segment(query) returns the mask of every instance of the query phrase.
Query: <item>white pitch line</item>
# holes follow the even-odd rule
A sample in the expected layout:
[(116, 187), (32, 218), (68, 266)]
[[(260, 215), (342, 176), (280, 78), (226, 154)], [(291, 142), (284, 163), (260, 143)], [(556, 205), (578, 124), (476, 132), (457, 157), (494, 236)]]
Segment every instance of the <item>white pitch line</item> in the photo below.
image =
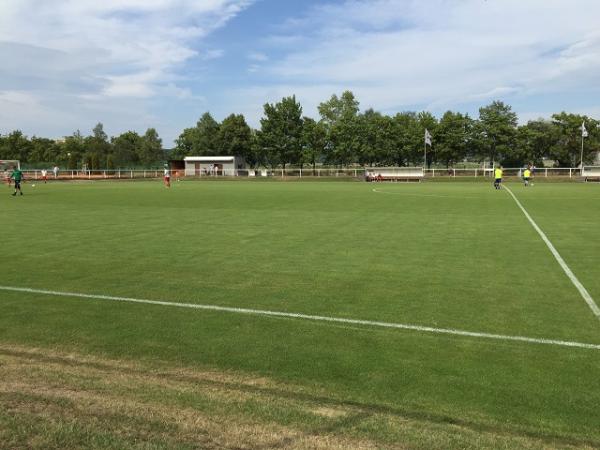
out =
[(508, 187), (503, 186), (512, 197), (533, 227), (538, 233), (553, 255), (567, 276), (578, 290), (582, 297), (596, 316), (596, 317), (600, 319), (600, 309), (591, 296), (566, 263), (562, 257), (545, 234), (528, 213), (514, 194)]
[(600, 350), (600, 344), (594, 344), (543, 338), (536, 338), (476, 332), (454, 329), (437, 328), (425, 326), (355, 319), (350, 319), (273, 311), (199, 304), (182, 303), (104, 295), (76, 293), (7, 286), (0, 286), (0, 291), (8, 291), (56, 296), (115, 301), (166, 306), (253, 315), (290, 318), (314, 321), (368, 326), (416, 331), (430, 333), (452, 335), (488, 339), (494, 340), (523, 342), (533, 344), (540, 344), (596, 350)]

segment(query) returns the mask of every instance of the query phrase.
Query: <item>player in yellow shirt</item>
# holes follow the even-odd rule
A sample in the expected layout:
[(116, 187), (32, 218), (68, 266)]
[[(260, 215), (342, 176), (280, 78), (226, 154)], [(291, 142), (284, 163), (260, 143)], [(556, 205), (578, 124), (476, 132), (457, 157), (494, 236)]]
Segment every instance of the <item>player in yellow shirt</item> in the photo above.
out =
[(529, 166), (524, 170), (523, 174), (523, 178), (525, 187), (528, 187), (531, 176), (531, 171)]
[(503, 172), (502, 166), (498, 166), (494, 171), (494, 180), (495, 178), (494, 185), (495, 189), (501, 189), (501, 185)]

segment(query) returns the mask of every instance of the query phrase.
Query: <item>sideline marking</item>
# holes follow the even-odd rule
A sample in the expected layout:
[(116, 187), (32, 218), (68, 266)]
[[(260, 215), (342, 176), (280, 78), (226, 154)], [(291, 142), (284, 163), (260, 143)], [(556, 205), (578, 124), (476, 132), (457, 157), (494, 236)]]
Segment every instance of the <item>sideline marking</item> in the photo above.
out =
[(511, 196), (534, 228), (540, 236), (551, 252), (565, 273), (577, 289), (596, 317), (600, 319), (600, 309), (586, 289), (574, 274), (556, 249), (545, 234), (531, 217), (510, 189), (505, 185), (504, 187)]
[(28, 293), (57, 296), (126, 302), (205, 310), (253, 315), (302, 319), (306, 320), (369, 326), (417, 331), (431, 333), (452, 335), (499, 340), (524, 342), (534, 344), (541, 344), (597, 350), (600, 350), (600, 344), (594, 344), (543, 338), (536, 338), (476, 332), (454, 329), (448, 329), (406, 324), (342, 318), (262, 310), (199, 304), (182, 303), (154, 300), (141, 299), (103, 295), (77, 293), (6, 286), (0, 286), (0, 291), (7, 291)]

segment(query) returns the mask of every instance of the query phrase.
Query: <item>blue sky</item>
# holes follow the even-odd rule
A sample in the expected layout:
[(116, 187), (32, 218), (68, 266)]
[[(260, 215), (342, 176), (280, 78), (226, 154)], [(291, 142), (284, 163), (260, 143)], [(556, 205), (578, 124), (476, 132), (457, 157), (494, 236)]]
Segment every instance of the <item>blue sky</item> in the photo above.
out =
[(143, 133), (147, 127), (156, 127), (168, 148), (183, 128), (192, 126), (206, 110), (220, 121), (230, 113), (243, 113), (251, 125), (258, 128), (263, 104), (295, 93), (308, 116), (317, 117), (317, 104), (350, 88), (365, 109), (370, 107), (388, 114), (409, 110), (428, 110), (438, 115), (449, 109), (477, 115), (478, 108), (498, 98), (512, 105), (522, 122), (564, 110), (600, 117), (600, 2), (596, 0), (295, 0), (1, 0), (0, 15), (0, 134), (19, 128), (29, 135), (60, 137), (79, 129), (86, 135), (99, 120), (111, 136), (131, 129)]

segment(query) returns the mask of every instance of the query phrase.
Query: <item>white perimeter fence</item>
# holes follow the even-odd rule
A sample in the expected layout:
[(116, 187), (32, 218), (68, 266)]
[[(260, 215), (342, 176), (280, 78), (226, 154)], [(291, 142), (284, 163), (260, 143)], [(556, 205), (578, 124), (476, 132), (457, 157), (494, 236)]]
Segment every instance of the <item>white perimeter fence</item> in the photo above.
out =
[[(216, 178), (223, 177), (234, 177), (257, 178), (267, 177), (314, 178), (324, 177), (341, 178), (365, 178), (365, 172), (376, 173), (380, 170), (403, 169), (395, 167), (366, 167), (362, 168), (333, 168), (249, 169), (238, 170), (234, 169), (226, 169), (211, 173), (198, 173), (194, 175), (186, 175), (184, 170), (171, 170), (172, 179)], [(163, 178), (164, 170), (60, 170), (56, 178), (62, 180), (77, 179), (92, 179), (96, 180), (107, 179), (148, 179)], [(493, 173), (491, 169), (476, 168), (472, 169), (451, 169), (433, 168), (424, 170), (426, 178), (446, 177), (465, 178), (492, 177)], [(581, 178), (581, 168), (537, 168), (533, 173), (533, 177), (548, 177)], [(523, 168), (504, 168), (504, 177), (518, 177), (522, 175)], [(41, 170), (23, 170), (26, 179), (41, 180)], [(56, 179), (52, 171), (48, 171), (47, 178), (51, 180)]]

